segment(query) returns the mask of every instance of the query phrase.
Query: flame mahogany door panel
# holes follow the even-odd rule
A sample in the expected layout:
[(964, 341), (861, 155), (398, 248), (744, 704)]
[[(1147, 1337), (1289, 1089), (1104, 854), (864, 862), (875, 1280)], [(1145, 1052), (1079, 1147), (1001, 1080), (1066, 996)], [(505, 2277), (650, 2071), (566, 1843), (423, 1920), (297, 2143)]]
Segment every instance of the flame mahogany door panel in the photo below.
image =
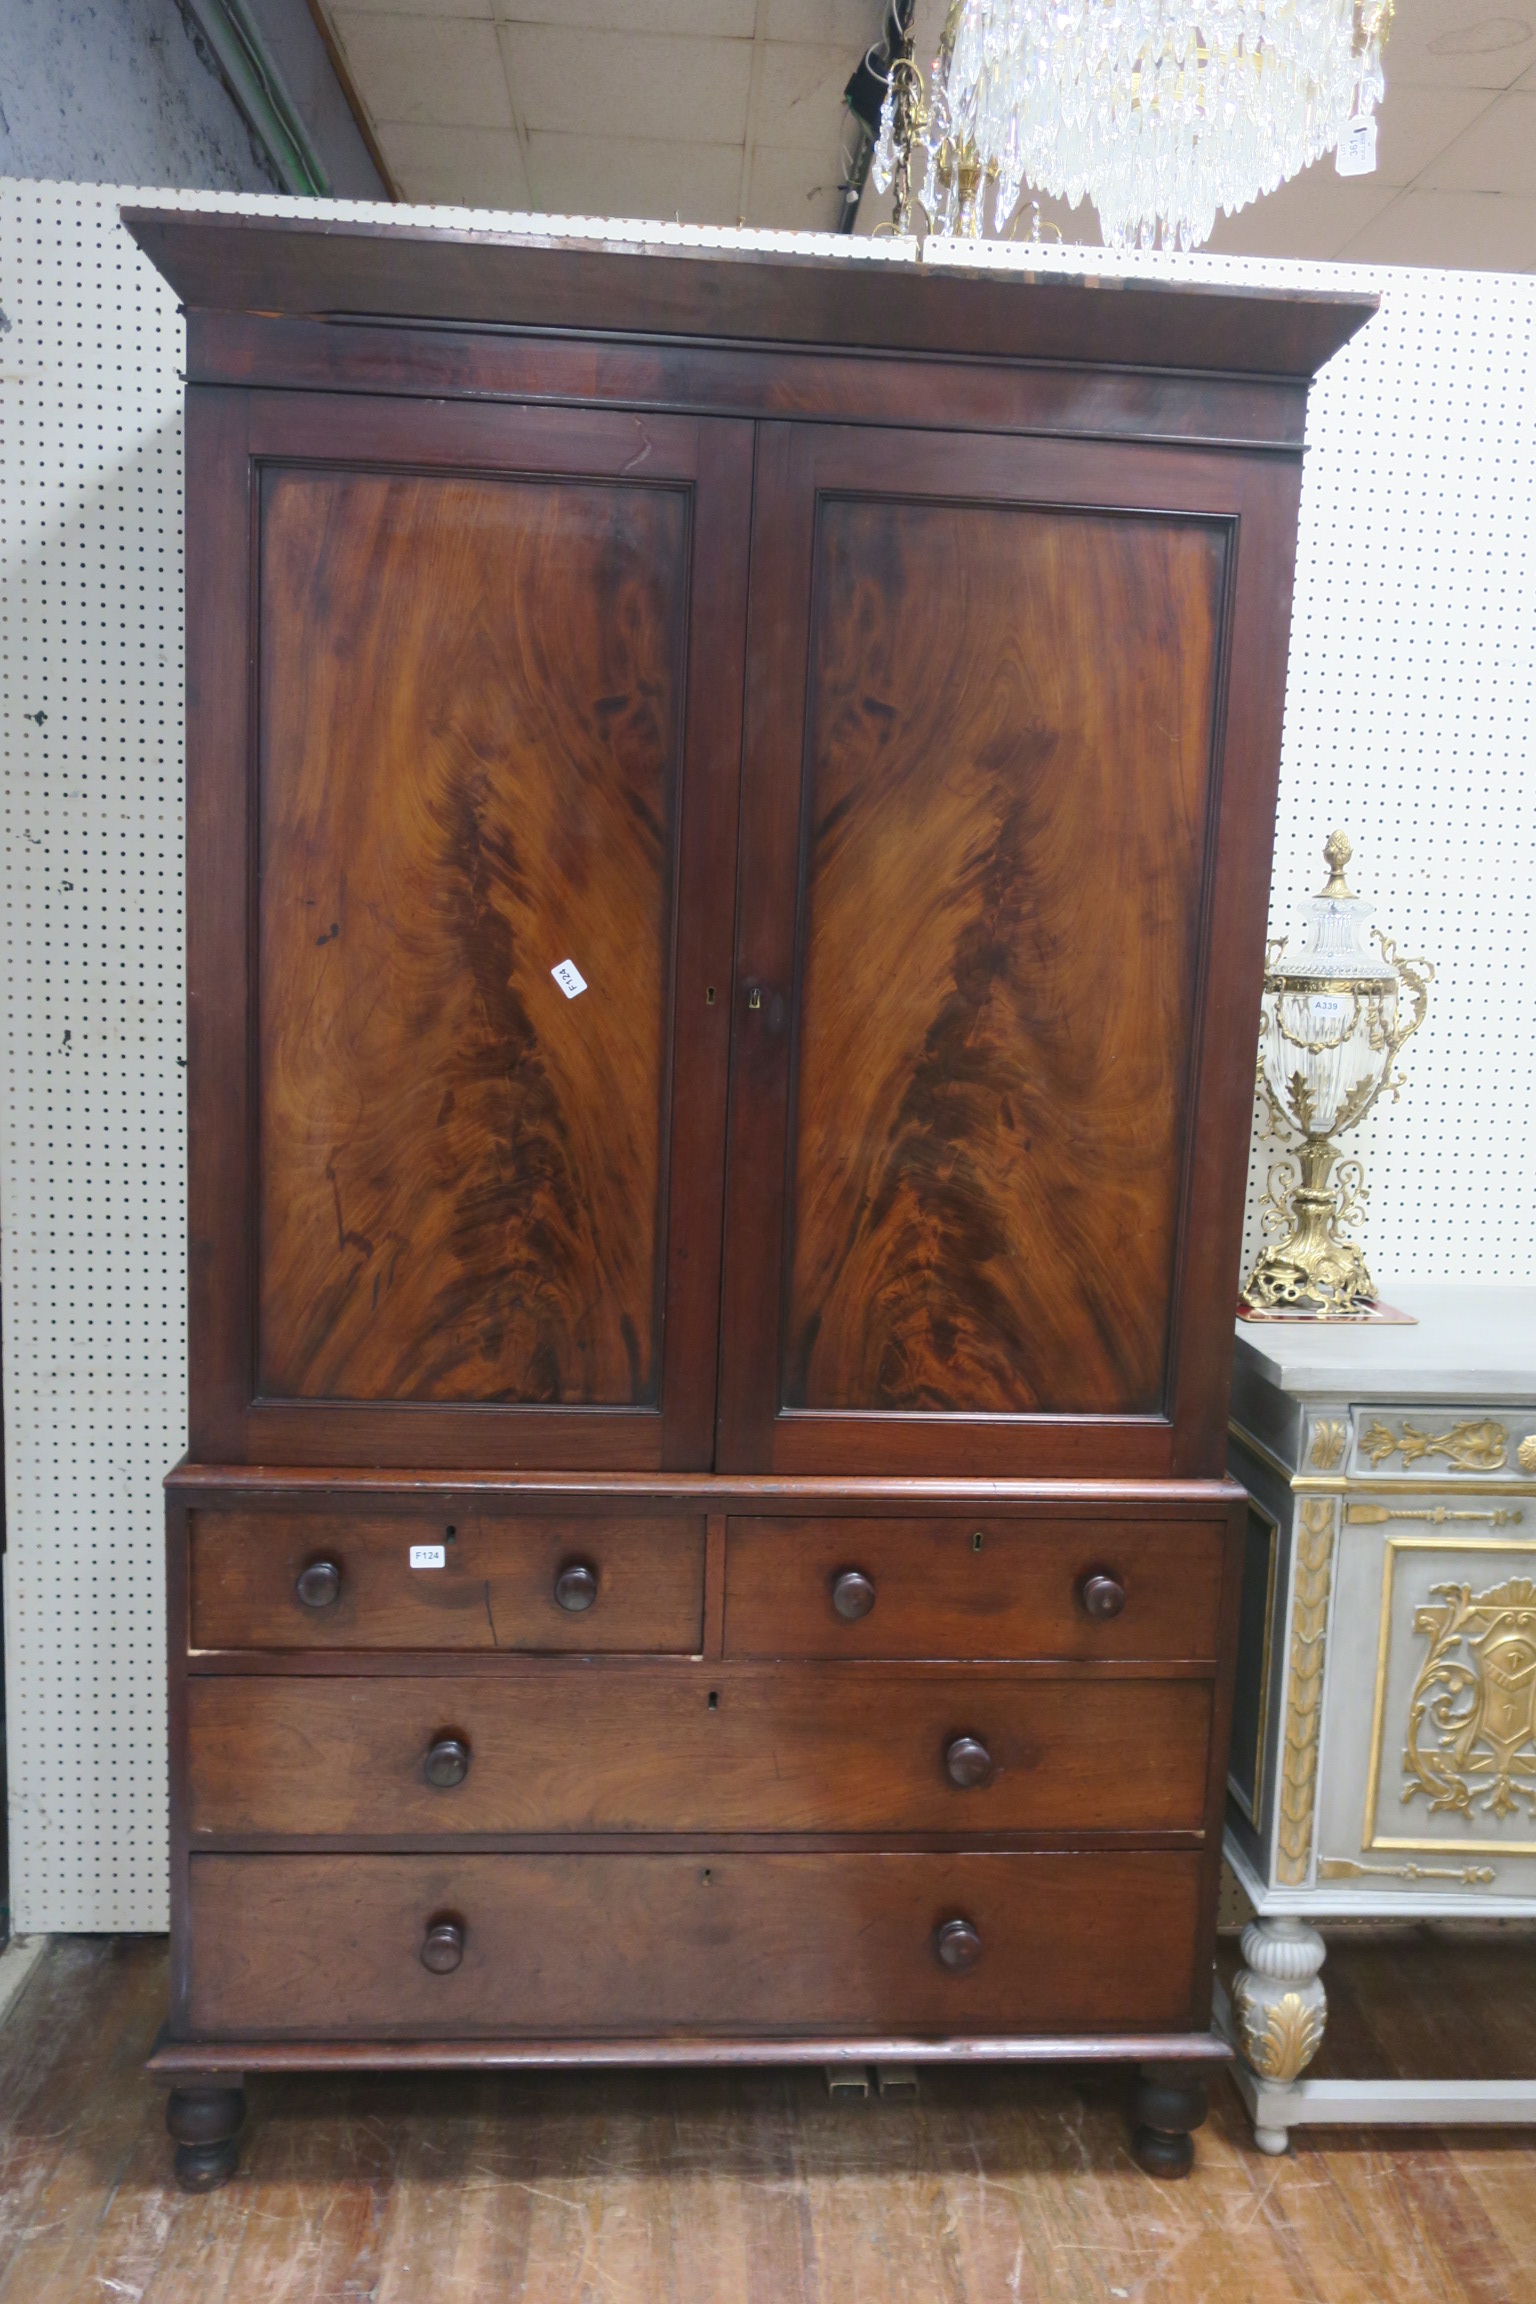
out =
[(719, 1465), (794, 1473), (1219, 1473), (1230, 1331), (1284, 667), (1294, 474), (1254, 459), (1126, 447), (766, 425), (759, 436), (746, 725)]
[(749, 426), (568, 411), (343, 402), (289, 394), (196, 409), (202, 568), (214, 588), (197, 664), (248, 636), (253, 676), (194, 725), (194, 1260), (205, 1361), (193, 1370), (193, 1450), (207, 1459), (707, 1468), (711, 1458), (751, 438)]

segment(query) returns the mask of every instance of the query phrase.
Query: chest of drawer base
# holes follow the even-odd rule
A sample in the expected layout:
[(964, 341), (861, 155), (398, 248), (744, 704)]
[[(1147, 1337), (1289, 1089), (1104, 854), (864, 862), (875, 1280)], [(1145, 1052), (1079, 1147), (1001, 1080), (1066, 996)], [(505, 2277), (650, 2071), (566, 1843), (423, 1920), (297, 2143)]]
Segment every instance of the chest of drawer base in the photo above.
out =
[[(1217, 1559), (1231, 1569), (1226, 1496), (986, 1499), (775, 1497), (711, 1481), (569, 1500), (509, 1481), (497, 1502), (465, 1494), (272, 1499), (249, 1497), (191, 1493), (173, 1528), (176, 1988), (166, 2071), (448, 2065), (1221, 2057), (1209, 2028), (1212, 1772), (1226, 1714), (1213, 1611)], [(296, 1587), (323, 1540), (340, 1576), (339, 1597), (312, 1617)], [(573, 1560), (593, 1568), (598, 1595), (583, 1613), (550, 1596)], [(448, 1568), (415, 1569), (408, 1549), (440, 1515)], [(427, 1767), (433, 1743), (457, 1738), (469, 1763), (452, 1783)], [(458, 1955), (439, 1971), (421, 1955), (436, 1927), (457, 1930)], [(972, 1782), (949, 1752), (967, 1738), (985, 1745), (989, 1763)], [(939, 1949), (952, 1921), (980, 1947), (956, 1966)], [(1117, 1586), (1108, 1614), (1084, 1605), (1088, 1579)], [(850, 1611), (838, 1585), (853, 1570), (874, 1593)], [(455, 1579), (491, 1581), (476, 1615)]]

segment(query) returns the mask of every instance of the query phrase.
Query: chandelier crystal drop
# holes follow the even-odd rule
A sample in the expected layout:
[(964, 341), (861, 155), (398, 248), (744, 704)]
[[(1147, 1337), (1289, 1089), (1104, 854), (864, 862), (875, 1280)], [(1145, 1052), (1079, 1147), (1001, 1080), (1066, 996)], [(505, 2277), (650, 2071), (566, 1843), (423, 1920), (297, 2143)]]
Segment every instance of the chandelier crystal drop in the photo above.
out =
[(1108, 246), (1199, 246), (1209, 237), (1219, 211), (1233, 213), (1338, 146), (1353, 120), (1368, 124), (1385, 88), (1380, 55), (1393, 0), (952, 0), (926, 98), (909, 56), (895, 59), (872, 162), (871, 179), (880, 191), (901, 178), (915, 144), (928, 155), (920, 199), (931, 230), (945, 237), (978, 236), (990, 204), (995, 231), (1005, 230), (1025, 183), (1069, 202), (1092, 199)]

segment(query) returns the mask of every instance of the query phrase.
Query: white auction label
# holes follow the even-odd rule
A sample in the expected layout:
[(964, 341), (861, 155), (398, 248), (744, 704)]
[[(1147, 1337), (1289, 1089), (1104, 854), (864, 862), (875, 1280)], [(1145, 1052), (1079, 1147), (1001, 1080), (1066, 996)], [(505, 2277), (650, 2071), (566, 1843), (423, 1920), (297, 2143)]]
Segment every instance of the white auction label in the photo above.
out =
[(550, 972), (568, 999), (573, 999), (587, 989), (586, 981), (582, 976), (573, 960), (567, 959), (554, 966)]
[(409, 1564), (412, 1569), (440, 1569), (446, 1566), (445, 1545), (439, 1544), (412, 1544), (409, 1549)]
[(1351, 119), (1340, 138), (1336, 150), (1336, 172), (1342, 177), (1350, 177), (1374, 172), (1377, 164), (1377, 122), (1372, 114)]
[(1312, 994), (1309, 1001), (1310, 1011), (1314, 1021), (1328, 1023), (1342, 1021), (1349, 1012), (1349, 1002), (1343, 997), (1335, 995)]

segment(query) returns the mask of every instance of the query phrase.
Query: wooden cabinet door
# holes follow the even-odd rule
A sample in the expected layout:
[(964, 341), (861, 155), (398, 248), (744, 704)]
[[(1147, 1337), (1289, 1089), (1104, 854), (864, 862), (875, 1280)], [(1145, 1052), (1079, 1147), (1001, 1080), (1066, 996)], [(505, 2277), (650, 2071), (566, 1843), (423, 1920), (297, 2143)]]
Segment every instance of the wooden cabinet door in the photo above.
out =
[(748, 666), (719, 1464), (800, 1473), (1215, 1475), (1221, 1461), (1279, 742), (1297, 482), (1292, 463), (1178, 449), (773, 425), (759, 434)]
[(575, 410), (194, 392), (190, 435), (192, 1451), (204, 1460), (420, 1465), (699, 1467), (711, 1461), (751, 439), (748, 425)]

